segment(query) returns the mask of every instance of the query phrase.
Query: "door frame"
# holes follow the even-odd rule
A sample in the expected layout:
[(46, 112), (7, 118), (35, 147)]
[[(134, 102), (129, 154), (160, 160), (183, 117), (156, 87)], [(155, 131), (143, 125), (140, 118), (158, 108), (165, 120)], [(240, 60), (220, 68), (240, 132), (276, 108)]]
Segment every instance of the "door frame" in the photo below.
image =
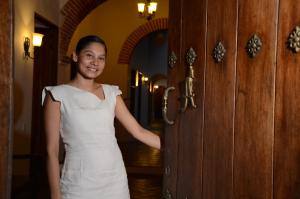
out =
[(13, 119), (13, 10), (13, 0), (2, 0), (0, 6), (0, 26), (1, 24), (0, 33), (0, 87), (2, 95), (0, 95), (0, 161), (0, 198), (10, 198), (11, 186), (12, 159), (12, 147), (13, 143), (12, 139)]
[(53, 23), (46, 18), (36, 12), (34, 17), (35, 21), (35, 27), (34, 31), (40, 33), (44, 34), (42, 46), (34, 48), (34, 58), (35, 57), (33, 65), (34, 68), (33, 73), (32, 105), (31, 135), (30, 168), (30, 177), (32, 192), (34, 198), (43, 198), (49, 191), (46, 169), (46, 141), (43, 122), (43, 112), (41, 104), (42, 98), (42, 91), (45, 86), (53, 86), (57, 84), (58, 55), (58, 46), (59, 28)]

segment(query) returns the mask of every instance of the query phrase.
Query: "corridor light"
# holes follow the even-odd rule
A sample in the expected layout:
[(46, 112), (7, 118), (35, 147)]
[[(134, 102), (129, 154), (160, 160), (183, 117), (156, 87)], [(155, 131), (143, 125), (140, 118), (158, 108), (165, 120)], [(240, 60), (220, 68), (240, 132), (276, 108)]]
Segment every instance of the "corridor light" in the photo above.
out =
[(142, 81), (144, 82), (146, 82), (150, 79), (146, 76), (142, 76)]

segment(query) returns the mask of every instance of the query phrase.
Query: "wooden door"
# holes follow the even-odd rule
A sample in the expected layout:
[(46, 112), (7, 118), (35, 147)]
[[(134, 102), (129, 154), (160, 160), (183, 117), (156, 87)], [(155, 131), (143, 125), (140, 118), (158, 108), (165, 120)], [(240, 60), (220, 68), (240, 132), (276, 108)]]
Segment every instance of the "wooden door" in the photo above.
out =
[[(204, 77), (206, 54), (206, 31), (202, 31), (206, 29), (206, 1), (201, 1), (187, 0), (179, 2), (175, 0), (171, 0), (169, 12), (170, 17), (169, 32), (169, 49), (170, 56), (173, 51), (177, 58), (176, 62), (173, 67), (169, 67), (168, 86), (174, 86), (175, 90), (169, 94), (168, 111), (168, 116), (170, 120), (175, 119), (175, 123), (166, 127), (165, 142), (165, 172), (163, 193), (165, 198), (196, 198), (202, 194), (202, 174), (203, 140), (203, 132), (204, 86)], [(182, 102), (182, 97), (185, 91), (184, 86), (186, 77), (189, 73), (189, 68), (186, 62), (186, 54), (191, 48), (197, 53), (197, 57), (194, 62), (195, 86), (194, 88), (196, 95), (195, 99), (196, 109), (188, 107), (185, 112), (181, 112)]]
[[(179, 114), (178, 121), (179, 125), (178, 130), (178, 136), (179, 140), (178, 145), (178, 170), (177, 193), (177, 198), (196, 198), (202, 194), (203, 180), (203, 139), (204, 105), (204, 79), (206, 56), (206, 30), (206, 19), (207, 21), (206, 11), (207, 1), (184, 0), (181, 7), (182, 13), (182, 34), (181, 55), (178, 55), (183, 59), (179, 67), (181, 67), (183, 77), (178, 82), (181, 88), (182, 81), (184, 81), (189, 72), (186, 58), (188, 51), (192, 48), (195, 52), (197, 56), (193, 64), (195, 77), (194, 82), (195, 99), (196, 109), (191, 108), (190, 104), (186, 111)], [(180, 94), (181, 98), (185, 93), (184, 89), (180, 89)]]
[(12, 154), (13, 112), (13, 30), (12, 26), (13, 22), (13, 4), (11, 0), (3, 0), (0, 4), (0, 67), (0, 89), (1, 93), (0, 98), (0, 198), (6, 199), (10, 198), (11, 179), (12, 169)]
[[(238, 0), (216, 0), (212, 1), (202, 0), (170, 0), (169, 33), (169, 53), (174, 52), (177, 56), (177, 61), (175, 65), (169, 68), (168, 86), (174, 86), (176, 90), (169, 94), (168, 115), (169, 119), (175, 119), (175, 124), (166, 126), (165, 145), (165, 171), (163, 192), (165, 198), (191, 199), (224, 198), (253, 198), (258, 199), (283, 198), (300, 198), (299, 186), (300, 182), (300, 169), (299, 165), (300, 149), (300, 113), (298, 92), (300, 87), (299, 76), (300, 57), (287, 48), (287, 39), (291, 30), (300, 23), (300, 17), (298, 13), (300, 1), (261, 0), (246, 1)], [(179, 112), (183, 93), (182, 84), (188, 74), (188, 69), (185, 58), (187, 50), (191, 48), (195, 50), (197, 57), (193, 64), (195, 76), (194, 85), (196, 109), (190, 107), (184, 112)], [(216, 47), (223, 48), (225, 49), (223, 60), (218, 60), (214, 58)]]
[[(169, 94), (168, 105), (168, 110), (167, 115), (171, 120), (175, 120), (174, 125), (166, 125), (164, 139), (162, 143), (164, 151), (164, 164), (163, 197), (166, 198), (176, 198), (177, 192), (177, 174), (178, 152), (178, 131), (179, 125), (177, 116), (178, 114), (179, 103), (177, 99), (180, 93), (177, 85), (175, 90)], [(171, 56), (172, 52), (175, 55), (174, 60), (174, 64), (169, 64), (168, 77), (168, 86), (174, 86), (180, 81), (184, 78), (184, 71), (182, 67), (182, 59), (179, 55), (181, 54), (181, 26), (177, 24), (181, 24), (181, 3), (176, 0), (170, 0), (169, 3), (170, 7), (169, 14), (169, 29), (168, 33), (169, 37), (169, 52)]]

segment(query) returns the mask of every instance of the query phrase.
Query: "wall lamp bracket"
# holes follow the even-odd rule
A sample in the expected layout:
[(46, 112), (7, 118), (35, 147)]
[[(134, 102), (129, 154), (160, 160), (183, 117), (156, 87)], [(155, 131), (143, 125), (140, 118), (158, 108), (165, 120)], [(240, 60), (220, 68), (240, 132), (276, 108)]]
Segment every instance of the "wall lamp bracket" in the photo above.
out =
[[(35, 58), (31, 56), (29, 50), (30, 46), (30, 42), (31, 42), (29, 37), (25, 37), (24, 42), (24, 59), (27, 60), (28, 60), (28, 58), (33, 59)], [(40, 47), (42, 44), (42, 40), (44, 35), (39, 33), (33, 33), (33, 46), (38, 47)]]
[(34, 59), (34, 58), (30, 56), (29, 48), (30, 46), (30, 39), (27, 37), (25, 37), (24, 42), (24, 59), (27, 60), (29, 59), (27, 58), (33, 59)]

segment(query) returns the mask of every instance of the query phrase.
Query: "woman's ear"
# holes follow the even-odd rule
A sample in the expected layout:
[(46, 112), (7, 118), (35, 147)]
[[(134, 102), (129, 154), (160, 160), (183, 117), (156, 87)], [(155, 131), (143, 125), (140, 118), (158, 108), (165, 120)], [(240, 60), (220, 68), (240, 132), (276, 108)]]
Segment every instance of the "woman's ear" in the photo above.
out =
[(74, 51), (72, 54), (72, 59), (75, 63), (76, 62), (78, 61), (78, 57), (76, 53)]

